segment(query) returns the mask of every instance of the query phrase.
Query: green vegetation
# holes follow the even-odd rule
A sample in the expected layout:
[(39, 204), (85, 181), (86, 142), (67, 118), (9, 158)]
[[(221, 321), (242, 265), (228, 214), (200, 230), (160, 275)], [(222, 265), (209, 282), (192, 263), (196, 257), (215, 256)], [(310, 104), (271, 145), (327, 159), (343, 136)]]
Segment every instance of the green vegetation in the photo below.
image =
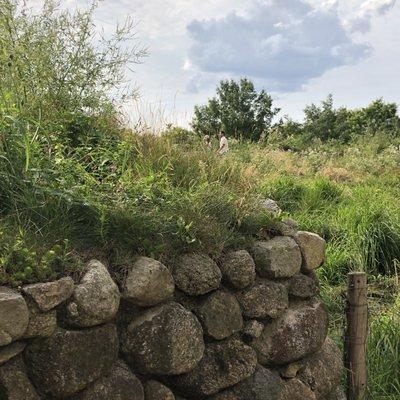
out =
[(393, 103), (386, 103), (381, 99), (376, 100), (366, 107), (358, 109), (335, 108), (331, 94), (318, 106), (314, 104), (304, 107), (304, 123), (294, 121), (287, 116), (272, 124), (273, 119), (281, 110), (273, 107), (273, 101), (270, 95), (263, 90), (258, 93), (252, 82), (244, 78), (238, 83), (232, 80), (228, 81), (221, 81), (217, 89), (217, 96), (209, 99), (208, 104), (203, 106), (196, 106), (192, 123), (193, 130), (201, 135), (215, 135), (221, 130), (225, 131), (229, 137), (244, 140), (257, 141), (261, 139), (284, 150), (302, 151), (326, 142), (333, 144), (350, 142), (356, 140), (360, 137), (381, 134), (387, 136), (389, 140), (400, 136), (400, 119), (397, 113), (397, 105)]
[(273, 102), (271, 96), (263, 90), (258, 93), (255, 89), (254, 84), (246, 78), (242, 78), (239, 83), (232, 80), (221, 81), (217, 90), (217, 96), (209, 100), (207, 105), (203, 106), (196, 106), (194, 112), (194, 118), (192, 124), (194, 130), (198, 133), (203, 135), (208, 134), (216, 134), (219, 130), (224, 130), (229, 137), (233, 137), (239, 139), (245, 139), (256, 141), (265, 136), (271, 126), (272, 119), (280, 110), (271, 106)]
[[(249, 81), (222, 83), (219, 91), (220, 99), (196, 111), (196, 131), (212, 133), (222, 128), (229, 134), (231, 152), (221, 158), (203, 146), (201, 136), (178, 127), (169, 129), (161, 136), (138, 134), (124, 127), (114, 100), (129, 92), (114, 89), (124, 83), (123, 72), (127, 62), (138, 62), (144, 53), (138, 46), (122, 51), (121, 43), (132, 36), (131, 24), (119, 29), (113, 37), (98, 43), (91, 23), (93, 10), (71, 14), (59, 11), (53, 2), (47, 1), (42, 14), (20, 13), (15, 0), (0, 0), (0, 80), (0, 283), (15, 286), (79, 272), (81, 261), (93, 255), (107, 257), (116, 273), (130, 254), (144, 254), (164, 260), (184, 251), (203, 250), (217, 257), (225, 247), (245, 246), (269, 228), (272, 216), (260, 209), (259, 200), (266, 197), (274, 198), (285, 212), (299, 222), (301, 228), (319, 233), (328, 241), (327, 261), (319, 273), (322, 284), (322, 295), (331, 313), (331, 333), (339, 338), (342, 333), (346, 274), (350, 270), (365, 269), (370, 279), (371, 332), (369, 341), (370, 399), (398, 399), (400, 394), (400, 313), (398, 276), (400, 267), (400, 150), (399, 121), (395, 106), (379, 100), (360, 110), (334, 109), (331, 97), (320, 106), (306, 107), (304, 124), (287, 120), (270, 127), (274, 111), (270, 97), (264, 92), (258, 95)], [(231, 100), (242, 98), (244, 109), (231, 107)], [(263, 135), (265, 139), (255, 143)]]
[[(270, 216), (258, 209), (257, 197), (253, 196), (251, 182), (244, 179), (239, 163), (228, 164), (205, 149), (198, 143), (194, 150), (186, 151), (167, 136), (156, 138), (151, 135), (138, 136), (122, 130), (117, 137), (109, 137), (102, 131), (94, 129), (93, 138), (86, 133), (85, 142), (73, 148), (59, 141), (39, 143), (30, 134), (26, 125), (22, 132), (11, 125), (3, 140), (0, 170), (5, 182), (1, 189), (1, 221), (6, 236), (24, 242), (30, 256), (34, 247), (37, 259), (52, 247), (68, 239), (71, 253), (83, 252), (96, 247), (113, 260), (125, 252), (146, 254), (162, 259), (187, 250), (205, 250), (217, 256), (225, 246), (246, 242), (250, 237), (266, 226)], [(8, 263), (3, 260), (2, 283), (20, 284), (37, 279), (41, 275), (28, 269), (25, 275), (7, 268)], [(2, 257), (7, 260), (11, 256), (6, 252)], [(3, 246), (15, 253), (13, 246)], [(28, 152), (30, 161), (27, 168), (27, 156)], [(30, 146), (27, 152), (26, 141)]]
[(394, 400), (400, 398), (400, 351), (400, 307), (398, 298), (397, 303), (388, 311), (372, 320), (368, 345), (369, 386), (372, 399), (390, 399)]
[[(92, 23), (94, 8), (72, 14), (57, 9), (57, 4), (48, 0), (40, 14), (18, 9), (18, 0), (0, 0), (0, 38), (4, 49), (0, 63), (3, 73), (0, 79), (0, 179), (1, 256), (0, 284), (18, 285), (42, 279), (51, 279), (70, 270), (79, 254), (100, 250), (117, 265), (126, 253), (143, 253), (162, 259), (183, 251), (201, 249), (217, 256), (225, 246), (246, 242), (267, 224), (270, 216), (258, 208), (258, 199), (252, 193), (251, 180), (244, 179), (239, 163), (228, 164), (201, 146), (199, 137), (182, 130), (173, 130), (158, 139), (151, 134), (139, 135), (124, 128), (116, 105), (117, 87), (124, 84), (123, 72), (129, 62), (136, 62), (144, 55), (138, 46), (126, 50), (125, 40), (133, 36), (130, 24), (119, 27), (114, 35), (99, 42)], [(46, 260), (55, 251), (56, 262)], [(192, 151), (184, 151), (187, 143), (192, 143)]]
[(319, 233), (328, 241), (326, 264), (318, 271), (322, 284), (322, 296), (329, 309), (331, 317), (331, 335), (341, 343), (344, 325), (346, 282), (346, 274), (352, 270), (365, 270), (369, 276), (370, 336), (368, 346), (368, 355), (371, 399), (397, 399), (400, 394), (400, 383), (398, 379), (400, 371), (400, 344), (399, 340), (400, 326), (399, 290), (400, 230), (400, 210), (398, 201), (400, 194), (400, 141), (384, 134), (377, 134), (359, 138), (347, 144), (329, 143), (300, 152), (287, 152), (264, 145), (246, 145), (238, 143), (232, 158), (241, 158), (245, 169), (257, 165), (253, 172), (257, 177), (257, 192), (276, 199), (285, 211), (299, 222), (301, 228)]
[(329, 95), (326, 100), (322, 101), (321, 106), (311, 104), (304, 109), (304, 123), (293, 122), (290, 118), (286, 117), (278, 122), (269, 132), (268, 139), (269, 143), (276, 143), (284, 149), (289, 149), (297, 151), (305, 150), (311, 146), (315, 146), (321, 143), (329, 142), (334, 145), (336, 143), (346, 143), (354, 141), (363, 136), (374, 136), (378, 134), (383, 134), (388, 140), (399, 137), (400, 133), (400, 120), (397, 114), (397, 105), (394, 103), (386, 103), (381, 99), (376, 100), (366, 107), (352, 110), (344, 107), (339, 108), (335, 108), (333, 102), (333, 96)]

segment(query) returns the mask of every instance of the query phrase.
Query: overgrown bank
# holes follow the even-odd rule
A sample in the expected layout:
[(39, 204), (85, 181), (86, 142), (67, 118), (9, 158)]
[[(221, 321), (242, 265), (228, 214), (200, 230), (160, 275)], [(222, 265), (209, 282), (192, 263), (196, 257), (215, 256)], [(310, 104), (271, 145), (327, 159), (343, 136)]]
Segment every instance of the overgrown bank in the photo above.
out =
[(48, 279), (75, 272), (80, 257), (99, 253), (109, 259), (118, 272), (128, 254), (143, 254), (166, 260), (172, 253), (207, 249), (212, 256), (217, 256), (223, 248), (243, 245), (263, 235), (273, 222), (269, 214), (261, 210), (259, 200), (268, 196), (276, 199), (287, 214), (299, 221), (301, 228), (317, 232), (328, 240), (328, 251), (326, 263), (319, 273), (323, 283), (322, 295), (331, 312), (331, 330), (340, 340), (343, 326), (345, 281), (348, 271), (365, 267), (370, 277), (371, 325), (369, 356), (372, 399), (394, 398), (398, 395), (399, 341), (397, 261), (399, 232), (397, 199), (399, 194), (397, 150), (393, 144), (378, 150), (372, 138), (370, 145), (361, 147), (358, 143), (330, 152), (325, 149), (300, 153), (287, 152), (255, 144), (233, 143), (231, 153), (222, 159), (203, 147), (201, 140), (180, 130), (174, 130), (161, 137), (138, 136), (122, 130), (114, 139), (104, 135), (95, 147), (90, 143), (69, 152), (54, 150), (50, 147), (36, 146), (37, 153), (31, 152), (30, 167), (25, 170), (26, 152), (22, 140), (14, 148), (19, 156), (20, 175), (6, 173), (14, 179), (2, 194), (3, 265), (16, 269), (3, 269), (3, 283), (18, 284), (38, 280), (45, 272)]
[[(328, 242), (327, 261), (319, 273), (323, 283), (322, 295), (331, 312), (331, 331), (341, 336), (346, 273), (354, 268), (368, 271), (371, 287), (371, 330), (369, 351), (371, 399), (397, 399), (400, 392), (398, 273), (400, 254), (400, 221), (398, 201), (400, 193), (400, 154), (397, 119), (386, 118), (386, 112), (393, 117), (393, 106), (377, 102), (371, 107), (353, 113), (332, 109), (332, 105), (310, 108), (310, 120), (303, 126), (284, 123), (263, 142), (255, 143), (230, 140), (231, 152), (222, 159), (203, 146), (201, 138), (186, 130), (172, 129), (160, 137), (149, 134), (138, 135), (124, 127), (109, 89), (118, 83), (127, 61), (136, 61), (143, 53), (136, 48), (130, 53), (114, 52), (129, 31), (129, 25), (115, 36), (109, 48), (104, 42), (100, 47), (93, 46), (92, 13), (64, 14), (49, 0), (42, 16), (31, 17), (17, 12), (18, 1), (0, 0), (0, 36), (3, 52), (0, 58), (0, 285), (16, 286), (80, 273), (81, 261), (92, 256), (108, 259), (116, 275), (131, 254), (142, 254), (162, 260), (183, 252), (205, 251), (215, 258), (225, 248), (244, 247), (258, 237), (265, 238), (274, 221), (260, 206), (260, 199), (273, 197), (285, 212), (299, 222), (300, 228), (320, 233)], [(332, 140), (325, 136), (328, 131), (335, 133)], [(66, 24), (71, 24), (71, 31), (61, 29)], [(365, 115), (367, 124), (359, 123)], [(351, 136), (355, 126), (358, 134)]]

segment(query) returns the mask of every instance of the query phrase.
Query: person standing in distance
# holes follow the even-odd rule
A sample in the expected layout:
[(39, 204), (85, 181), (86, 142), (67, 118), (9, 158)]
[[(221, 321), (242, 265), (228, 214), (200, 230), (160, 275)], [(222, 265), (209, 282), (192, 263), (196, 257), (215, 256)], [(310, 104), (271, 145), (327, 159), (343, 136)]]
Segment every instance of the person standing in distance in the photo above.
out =
[(210, 136), (208, 134), (204, 136), (204, 146), (209, 149), (212, 149), (212, 145)]
[(223, 155), (227, 153), (229, 150), (229, 146), (228, 141), (225, 135), (225, 132), (223, 131), (222, 130), (219, 134), (219, 140), (220, 142), (218, 152), (219, 155)]

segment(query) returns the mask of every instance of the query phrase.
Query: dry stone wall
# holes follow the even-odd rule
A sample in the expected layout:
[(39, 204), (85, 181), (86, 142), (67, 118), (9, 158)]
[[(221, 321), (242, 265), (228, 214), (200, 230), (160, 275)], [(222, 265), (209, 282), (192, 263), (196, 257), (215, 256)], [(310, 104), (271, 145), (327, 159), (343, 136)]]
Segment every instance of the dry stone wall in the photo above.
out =
[(314, 270), (324, 262), (325, 242), (318, 236), (308, 232), (297, 232), (293, 221), (277, 224), (274, 237), (254, 243), (250, 249), (225, 252), (217, 261), (204, 254), (184, 254), (167, 265), (146, 257), (139, 257), (127, 266), (122, 281), (114, 282), (105, 266), (98, 260), (91, 260), (78, 283), (68, 277), (52, 282), (29, 285), (16, 290), (0, 287), (0, 400), (169, 400), (178, 399), (247, 400), (341, 400), (345, 398), (339, 386), (343, 369), (340, 351), (327, 336), (328, 320), (326, 309), (318, 297), (319, 287)]

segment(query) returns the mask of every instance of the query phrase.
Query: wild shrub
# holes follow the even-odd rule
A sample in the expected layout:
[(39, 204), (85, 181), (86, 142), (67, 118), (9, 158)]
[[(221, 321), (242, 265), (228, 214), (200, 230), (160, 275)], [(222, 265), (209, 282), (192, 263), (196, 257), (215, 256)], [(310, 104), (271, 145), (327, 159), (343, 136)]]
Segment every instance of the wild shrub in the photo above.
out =
[[(14, 232), (12, 226), (0, 226), (0, 285), (20, 286), (24, 284), (57, 279), (57, 277), (73, 272), (72, 266), (73, 260), (69, 251), (68, 241), (62, 241), (38, 252), (38, 248), (27, 242), (24, 231)], [(74, 260), (75, 268), (78, 267), (76, 260)]]
[(131, 20), (119, 26), (111, 36), (103, 37), (96, 32), (93, 22), (93, 14), (97, 6), (96, 1), (86, 10), (79, 9), (73, 12), (61, 9), (59, 1), (45, 0), (39, 12), (28, 9), (24, 2), (17, 0), (0, 0), (0, 43), (2, 50), (0, 57), (0, 96), (10, 107), (15, 105), (20, 116), (31, 118), (40, 123), (47, 121), (60, 121), (64, 114), (86, 111), (91, 114), (103, 113), (107, 110), (115, 112), (112, 101), (132, 95), (132, 88), (120, 86), (125, 79), (127, 65), (138, 62), (145, 54), (145, 50), (135, 41), (134, 26)]

